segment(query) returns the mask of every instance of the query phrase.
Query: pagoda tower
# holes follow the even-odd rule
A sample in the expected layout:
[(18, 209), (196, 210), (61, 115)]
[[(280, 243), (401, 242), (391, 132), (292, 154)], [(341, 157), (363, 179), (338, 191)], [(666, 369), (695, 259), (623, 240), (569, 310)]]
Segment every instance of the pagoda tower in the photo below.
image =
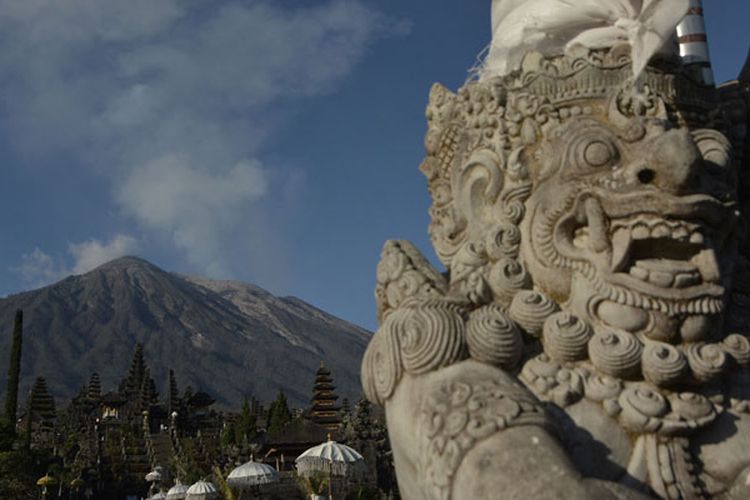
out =
[(320, 368), (318, 369), (313, 390), (312, 406), (308, 414), (310, 420), (332, 431), (338, 430), (341, 423), (341, 419), (339, 413), (340, 408), (336, 404), (338, 397), (335, 393), (335, 388), (330, 370), (321, 362)]
[(94, 401), (99, 401), (101, 398), (101, 382), (99, 374), (95, 371), (91, 376), (88, 386), (86, 390), (86, 396), (89, 400)]
[(56, 411), (55, 402), (48, 390), (46, 381), (44, 377), (37, 377), (30, 394), (28, 407), (33, 420), (39, 420), (47, 423), (53, 421), (56, 417)]

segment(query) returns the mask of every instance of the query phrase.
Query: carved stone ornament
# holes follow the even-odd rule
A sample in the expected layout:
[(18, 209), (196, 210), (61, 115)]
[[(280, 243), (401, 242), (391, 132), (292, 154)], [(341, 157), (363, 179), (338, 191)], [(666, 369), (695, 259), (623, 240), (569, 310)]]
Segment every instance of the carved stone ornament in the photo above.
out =
[(466, 83), (456, 94), (437, 84), (432, 88), (427, 113), (426, 157), (421, 166), (432, 198), (430, 236), (446, 272), (437, 272), (408, 241), (387, 241), (377, 271), (376, 298), (381, 325), (363, 358), (362, 381), (368, 399), (384, 406), (400, 488), (404, 499), (586, 498), (750, 499), (750, 265), (747, 260), (750, 147), (746, 138), (750, 82), (740, 80), (717, 88), (703, 84), (678, 58), (657, 55), (634, 80), (630, 43), (598, 48), (576, 46), (554, 56), (528, 51), (515, 71)]

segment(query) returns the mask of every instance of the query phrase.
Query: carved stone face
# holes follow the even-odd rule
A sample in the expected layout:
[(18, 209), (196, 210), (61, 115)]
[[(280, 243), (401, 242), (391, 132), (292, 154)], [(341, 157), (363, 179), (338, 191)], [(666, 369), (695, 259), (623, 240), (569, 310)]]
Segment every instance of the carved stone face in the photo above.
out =
[(526, 153), (533, 189), (526, 204), (521, 255), (537, 287), (597, 328), (611, 327), (670, 343), (705, 340), (718, 335), (732, 268), (735, 219), (733, 173), (729, 141), (714, 130), (688, 130), (661, 119), (624, 116), (611, 111), (608, 117), (583, 116), (567, 120), (544, 135), (537, 146)]

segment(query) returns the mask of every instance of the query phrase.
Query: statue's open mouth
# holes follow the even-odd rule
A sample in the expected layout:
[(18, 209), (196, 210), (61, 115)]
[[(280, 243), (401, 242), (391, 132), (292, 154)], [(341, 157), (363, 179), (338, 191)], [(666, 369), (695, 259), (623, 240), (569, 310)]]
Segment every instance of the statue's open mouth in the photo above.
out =
[(616, 273), (625, 273), (639, 280), (661, 288), (686, 288), (705, 283), (718, 283), (720, 278), (719, 267), (715, 252), (707, 243), (702, 227), (696, 224), (679, 221), (667, 221), (661, 218), (651, 217), (637, 217), (612, 221), (611, 233), (612, 245), (611, 272)]
[(607, 294), (620, 303), (651, 309), (665, 309), (668, 303), (681, 303), (672, 313), (719, 313), (724, 292), (719, 255), (733, 224), (734, 216), (730, 207), (709, 196), (699, 195), (678, 198), (662, 193), (641, 193), (630, 195), (588, 192), (577, 196), (570, 210), (556, 222), (554, 232), (555, 247), (561, 255), (588, 278), (609, 285)]

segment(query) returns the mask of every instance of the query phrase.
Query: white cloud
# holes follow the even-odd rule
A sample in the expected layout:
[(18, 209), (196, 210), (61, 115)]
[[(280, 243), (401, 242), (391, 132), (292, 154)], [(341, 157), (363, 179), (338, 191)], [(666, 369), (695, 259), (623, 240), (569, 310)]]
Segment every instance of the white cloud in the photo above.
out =
[(49, 255), (37, 247), (31, 252), (22, 255), (21, 264), (11, 269), (19, 276), (25, 288), (30, 289), (42, 287), (60, 280), (72, 274), (83, 274), (105, 263), (120, 257), (132, 254), (138, 251), (139, 241), (131, 236), (121, 234), (116, 234), (107, 243), (93, 238), (83, 242), (67, 244), (69, 257), (73, 260), (72, 265), (68, 265), (65, 258)]
[(135, 238), (126, 235), (118, 234), (111, 239), (108, 243), (103, 243), (95, 239), (69, 245), (69, 252), (75, 261), (71, 271), (72, 274), (83, 274), (105, 263), (120, 257), (135, 253), (138, 249), (138, 242)]
[(29, 288), (37, 288), (49, 284), (58, 280), (69, 274), (63, 263), (44, 252), (36, 247), (32, 252), (22, 255), (21, 264), (13, 269), (19, 276), (25, 286)]
[(119, 190), (118, 201), (127, 213), (133, 216), (149, 228), (169, 234), (177, 247), (183, 249), (194, 264), (200, 265), (212, 275), (225, 275), (227, 270), (216, 257), (220, 252), (223, 236), (236, 228), (243, 218), (242, 214), (267, 193), (268, 187), (267, 174), (256, 160), (242, 160), (226, 172), (213, 172), (190, 165), (190, 156), (168, 155), (132, 171)]
[[(0, 90), (6, 97), (0, 117), (18, 151), (55, 163), (84, 164), (112, 180), (113, 201), (145, 231), (166, 235), (200, 271), (230, 270), (233, 261), (262, 268), (268, 262), (236, 258), (236, 235), (246, 221), (257, 221), (264, 231), (275, 231), (267, 221), (260, 221), (262, 202), (285, 191), (287, 182), (300, 182), (301, 176), (262, 166), (257, 153), (282, 120), (277, 106), (298, 99), (333, 92), (377, 38), (404, 32), (404, 25), (394, 22), (359, 0), (323, 0), (300, 7), (284, 7), (280, 2), (227, 0), (212, 2), (168, 0), (131, 0), (127, 2), (92, 0), (0, 0)], [(280, 237), (253, 238), (253, 247)], [(274, 257), (278, 251), (259, 252)], [(247, 247), (247, 254), (258, 249)]]

